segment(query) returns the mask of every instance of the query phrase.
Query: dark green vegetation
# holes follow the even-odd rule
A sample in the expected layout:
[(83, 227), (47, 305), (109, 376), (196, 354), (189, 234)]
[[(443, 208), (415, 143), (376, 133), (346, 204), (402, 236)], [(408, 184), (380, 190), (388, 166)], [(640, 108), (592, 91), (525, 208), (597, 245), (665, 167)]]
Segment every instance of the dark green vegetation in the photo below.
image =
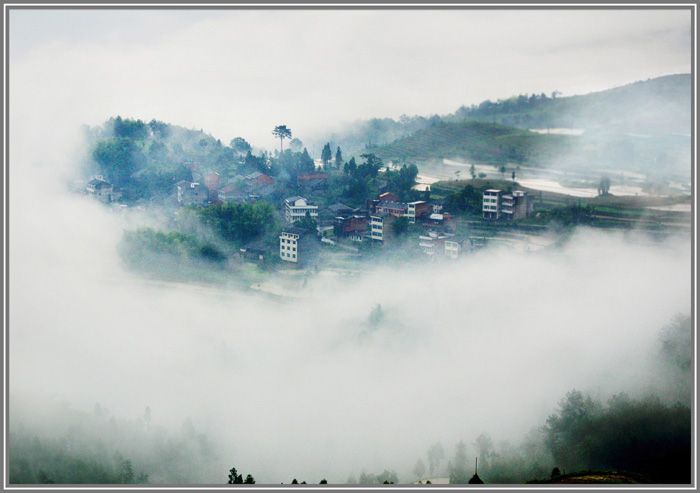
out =
[(571, 151), (574, 145), (574, 138), (570, 136), (540, 134), (498, 124), (472, 121), (468, 122), (446, 122), (442, 121), (392, 143), (372, 149), (372, 152), (383, 159), (400, 161), (409, 160), (424, 160), (450, 158), (459, 158), (486, 164), (502, 164), (509, 163), (535, 165), (550, 165)]
[(606, 470), (615, 469), (639, 472), (649, 477), (651, 482), (674, 484), (691, 482), (691, 448), (692, 440), (690, 407), (680, 403), (669, 406), (653, 395), (636, 401), (623, 393), (610, 398), (606, 405), (578, 391), (571, 391), (561, 402), (557, 413), (549, 417), (545, 426), (545, 442), (552, 453), (555, 463), (566, 470), (578, 470), (583, 469)]
[[(193, 130), (155, 120), (146, 123), (140, 120), (126, 119), (116, 116), (98, 127), (84, 127), (84, 134), (88, 154), (83, 164), (87, 174), (101, 174), (109, 182), (122, 188), (123, 202), (130, 204), (140, 200), (161, 203), (172, 197), (175, 184), (182, 180), (192, 181), (193, 177), (188, 167), (195, 163), (202, 169), (206, 169), (219, 173), (222, 179), (227, 179), (239, 174), (246, 174), (256, 171), (271, 173), (267, 154), (263, 151), (257, 156), (253, 154), (250, 144), (241, 137), (233, 139), (230, 146), (223, 145), (221, 141), (202, 131)], [(302, 154), (296, 152), (298, 161)]]
[(108, 411), (96, 403), (93, 413), (73, 410), (68, 403), (49, 398), (36, 399), (14, 394), (9, 404), (11, 420), (8, 439), (9, 455), (8, 479), (11, 484), (70, 484), (199, 483), (216, 471), (218, 451), (216, 445), (195, 429), (190, 420), (184, 422), (180, 431), (174, 434), (157, 425), (157, 411), (151, 416), (151, 408), (146, 408), (144, 415), (133, 419), (124, 419), (110, 416)]
[(213, 230), (223, 239), (236, 245), (242, 245), (261, 236), (267, 231), (274, 228), (276, 218), (274, 209), (269, 203), (262, 201), (254, 203), (216, 203), (190, 210), (195, 212), (203, 224)]

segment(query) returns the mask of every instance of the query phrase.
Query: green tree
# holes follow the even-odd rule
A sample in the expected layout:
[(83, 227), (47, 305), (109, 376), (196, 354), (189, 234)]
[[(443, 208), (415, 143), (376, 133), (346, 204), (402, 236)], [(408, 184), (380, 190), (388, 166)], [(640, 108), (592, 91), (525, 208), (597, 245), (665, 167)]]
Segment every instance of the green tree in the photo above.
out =
[(338, 146), (336, 151), (335, 158), (335, 166), (336, 168), (340, 168), (341, 164), (343, 163), (343, 159), (341, 150), (340, 146)]
[(252, 475), (250, 474), (248, 474), (243, 484), (254, 484), (256, 483)]
[(470, 169), (470, 174), (472, 179), (476, 179), (477, 176), (476, 171), (475, 165), (472, 162)]
[(295, 222), (293, 226), (315, 233), (318, 225), (317, 220), (312, 218), (309, 211), (306, 211), (305, 217)]
[(484, 465), (488, 466), (489, 462), (491, 458), (494, 454), (494, 447), (492, 439), (489, 435), (485, 433), (481, 433), (476, 439), (474, 444), (476, 448), (479, 457)]
[(258, 238), (275, 225), (275, 212), (272, 206), (263, 200), (253, 203), (218, 203), (196, 209), (197, 214), (205, 225), (209, 226), (224, 239), (239, 245)]
[(302, 173), (313, 173), (315, 170), (315, 164), (313, 160), (310, 156), (306, 148), (304, 148), (300, 158), (299, 168)]
[(293, 152), (300, 152), (304, 146), (301, 140), (297, 138), (293, 138), (290, 142), (289, 147)]
[(326, 143), (322, 150), (321, 157), (322, 162), (323, 162), (324, 169), (326, 169), (332, 157), (332, 151), (331, 153), (330, 143)]
[(394, 221), (391, 227), (393, 232), (397, 237), (405, 234), (408, 230), (410, 224), (408, 218), (405, 216), (401, 216)]
[(356, 162), (354, 157), (352, 157), (349, 161), (345, 163), (343, 169), (345, 174), (351, 175), (351, 176), (355, 174), (357, 169), (357, 167)]
[(237, 152), (242, 154), (251, 151), (252, 149), (251, 145), (242, 137), (237, 137), (232, 139), (229, 146)]
[(468, 484), (469, 478), (467, 467), (466, 446), (462, 440), (456, 446), (455, 456), (449, 467), (450, 473), (450, 484)]
[(118, 138), (129, 138), (133, 140), (143, 140), (148, 138), (151, 130), (148, 125), (140, 120), (124, 119), (118, 116), (111, 121), (114, 136)]
[(609, 194), (610, 184), (610, 179), (607, 175), (603, 175), (601, 178), (598, 189), (598, 194), (601, 195), (607, 195)]
[(283, 140), (286, 138), (292, 139), (292, 131), (285, 125), (280, 125), (275, 127), (272, 133), (275, 137), (280, 139), (280, 154), (282, 151)]
[(142, 168), (145, 164), (146, 159), (140, 147), (134, 143), (133, 139), (126, 137), (120, 137), (107, 140), (98, 141), (92, 155), (104, 175), (105, 175), (115, 184), (122, 186), (128, 181), (132, 174)]
[(321, 480), (319, 484), (328, 484), (327, 480), (325, 478)]

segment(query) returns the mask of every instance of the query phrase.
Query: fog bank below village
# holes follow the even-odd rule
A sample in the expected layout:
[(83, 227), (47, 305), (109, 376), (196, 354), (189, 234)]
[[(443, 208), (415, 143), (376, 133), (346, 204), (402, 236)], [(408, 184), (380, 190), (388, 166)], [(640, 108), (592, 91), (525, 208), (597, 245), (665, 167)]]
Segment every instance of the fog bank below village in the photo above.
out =
[[(153, 423), (177, 430), (186, 418), (225, 449), (221, 463), (254, 475), (259, 484), (292, 480), (344, 482), (351, 473), (394, 469), (406, 480), (413, 465), (435, 441), (443, 441), (449, 458), (457, 441), (471, 443), (481, 432), (516, 443), (531, 427), (540, 426), (566, 392), (574, 388), (604, 397), (623, 391), (635, 396), (653, 392), (672, 400), (650, 362), (662, 327), (677, 313), (690, 313), (690, 242), (686, 236), (656, 244), (641, 236), (579, 230), (563, 249), (527, 254), (488, 248), (454, 263), (435, 263), (397, 268), (380, 268), (363, 276), (310, 277), (301, 299), (282, 303), (251, 293), (183, 284), (155, 283), (125, 272), (115, 251), (123, 229), (132, 226), (131, 220), (113, 215), (96, 202), (57, 193), (50, 195), (51, 206), (14, 195), (11, 210), (9, 335), (10, 391), (53, 394), (88, 412), (98, 403), (118, 417), (138, 418), (149, 405)], [(370, 324), (369, 315), (381, 304), (382, 320)], [(207, 481), (226, 482), (226, 470)]]

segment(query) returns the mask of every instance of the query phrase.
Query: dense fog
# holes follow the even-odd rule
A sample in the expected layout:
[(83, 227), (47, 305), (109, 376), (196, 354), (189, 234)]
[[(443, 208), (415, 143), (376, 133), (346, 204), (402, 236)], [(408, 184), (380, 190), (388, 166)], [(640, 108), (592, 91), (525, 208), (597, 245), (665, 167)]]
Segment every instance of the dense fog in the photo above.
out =
[[(676, 313), (690, 313), (690, 243), (688, 237), (655, 242), (644, 236), (580, 230), (560, 249), (522, 254), (505, 249), (485, 249), (456, 263), (427, 263), (418, 266), (382, 267), (360, 276), (313, 274), (294, 300), (281, 300), (250, 291), (151, 281), (124, 271), (116, 252), (123, 227), (133, 227), (133, 218), (115, 215), (96, 202), (47, 188), (39, 201), (18, 193), (11, 196), (10, 222), (9, 305), (10, 391), (55, 396), (88, 413), (98, 404), (122, 419), (140, 418), (149, 406), (153, 424), (177, 431), (186, 419), (222, 448), (220, 476), (201, 480), (223, 483), (229, 466), (253, 474), (259, 482), (288, 482), (293, 478), (342, 482), (363, 470), (395, 469), (405, 479), (414, 463), (437, 440), (446, 444), (448, 457), (458, 439), (470, 443), (484, 431), (496, 441), (517, 441), (532, 428), (541, 425), (567, 391), (575, 388), (605, 398), (622, 391), (634, 396), (652, 392), (674, 401), (653, 361), (661, 330)], [(378, 304), (384, 317), (369, 319)], [(16, 185), (32, 173), (16, 173)], [(19, 411), (9, 418), (22, 420)]]
[[(241, 77), (245, 60), (206, 48), (211, 45), (246, 47), (246, 57), (257, 52), (238, 38), (254, 30), (259, 37), (272, 31), (258, 25), (247, 31), (231, 29), (226, 16), (189, 28), (175, 44), (176, 30), (162, 26), (151, 50), (116, 39), (74, 43), (70, 37), (14, 52), (10, 102), (10, 165), (8, 167), (8, 328), (7, 328), (11, 435), (21, 436), (30, 448), (35, 435), (66, 449), (110, 429), (95, 439), (119, 468), (122, 459), (112, 459), (114, 450), (132, 461), (137, 473), (149, 474), (149, 482), (225, 483), (231, 466), (261, 483), (342, 483), (365, 472), (396, 471), (401, 482), (414, 481), (412, 468), (433, 444), (442, 443), (448, 459), (460, 440), (467, 444), (469, 465), (477, 454), (474, 439), (486, 432), (498, 445), (516, 444), (545, 422), (568, 392), (577, 389), (603, 401), (621, 391), (639, 399), (654, 393), (670, 405), (677, 401), (689, 405), (688, 385), (678, 385), (678, 374), (659, 365), (660, 336), (676, 314), (691, 315), (691, 239), (687, 236), (653, 238), (634, 231), (625, 233), (578, 228), (571, 237), (556, 246), (527, 252), (489, 246), (455, 262), (367, 262), (370, 267), (362, 275), (309, 271), (303, 283), (280, 271), (270, 275), (265, 286), (290, 296), (275, 296), (242, 286), (157, 281), (125, 268), (118, 251), (123, 232), (142, 225), (159, 227), (158, 212), (130, 210), (120, 214), (68, 186), (90, 150), (80, 147), (80, 123), (93, 124), (115, 114), (211, 128), (224, 140), (240, 135), (276, 146), (269, 130), (283, 123), (300, 130), (374, 114), (382, 94), (397, 95), (394, 78), (383, 82), (382, 90), (364, 98), (346, 98), (348, 106), (364, 105), (358, 114), (330, 115), (337, 94), (326, 93), (319, 103), (316, 90), (319, 85), (338, 91), (335, 84), (341, 62), (328, 59), (328, 66), (297, 63), (294, 54), (279, 48), (285, 36), (265, 43), (285, 63), (269, 76), (267, 58), (247, 84), (264, 80), (256, 99), (247, 92), (251, 85), (229, 86)], [(436, 113), (452, 111), (462, 102), (559, 87), (521, 86), (522, 82), (506, 73), (491, 76), (508, 83), (498, 93), (467, 87)], [(559, 80), (571, 93), (602, 87), (604, 82), (582, 78), (577, 53), (590, 41), (581, 32), (569, 38), (575, 48), (566, 58), (572, 67)], [(293, 80), (307, 97), (283, 107), (275, 97), (289, 97), (277, 82), (290, 64), (325, 74), (316, 86), (307, 71)], [(679, 34), (670, 27), (687, 22), (667, 13), (659, 20), (644, 16), (643, 26), (670, 26), (663, 46), (687, 41), (684, 30)], [(648, 76), (643, 49), (614, 59), (643, 59), (615, 82)], [(373, 43), (363, 43), (354, 67), (364, 67), (365, 50), (373, 63), (384, 68)], [(387, 98), (379, 114), (393, 117), (412, 97)], [(555, 51), (544, 39), (525, 49), (530, 53), (521, 63)], [(367, 27), (361, 14), (346, 29), (361, 25), (375, 33), (391, 13), (384, 13)], [(465, 50), (457, 43), (439, 67), (457, 66)], [(418, 86), (405, 94), (442, 95), (440, 85)], [(359, 45), (349, 36), (334, 36), (340, 48)], [(444, 83), (461, 87), (466, 76), (461, 71)], [(296, 25), (277, 12), (273, 26)], [(365, 69), (350, 71), (375, 88)], [(619, 26), (607, 17), (605, 32), (617, 34)], [(320, 45), (325, 36), (304, 38), (306, 44)], [(448, 32), (432, 17), (431, 32)], [(210, 77), (209, 68), (226, 65), (226, 71)], [(555, 58), (546, 58), (551, 70), (562, 70)], [(83, 439), (66, 444), (62, 439), (83, 433)], [(688, 69), (685, 57), (670, 68)], [(441, 73), (432, 63), (421, 74)], [(400, 110), (408, 113), (423, 111), (424, 105)], [(513, 25), (531, 26), (509, 15)], [(206, 74), (207, 84), (189, 76)], [(197, 59), (201, 69), (192, 69), (188, 61)], [(494, 66), (491, 55), (480, 70)], [(206, 30), (213, 26), (223, 42)], [(397, 33), (417, 25), (406, 22)], [(327, 22), (324, 32), (337, 29)]]

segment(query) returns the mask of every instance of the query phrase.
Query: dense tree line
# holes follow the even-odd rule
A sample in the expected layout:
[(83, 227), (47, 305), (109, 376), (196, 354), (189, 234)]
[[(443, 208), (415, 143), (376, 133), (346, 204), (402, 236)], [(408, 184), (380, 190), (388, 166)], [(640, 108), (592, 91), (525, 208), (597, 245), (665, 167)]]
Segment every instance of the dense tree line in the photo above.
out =
[(198, 237), (175, 231), (165, 232), (146, 227), (131, 231), (124, 231), (121, 247), (121, 252), (124, 259), (131, 263), (145, 254), (150, 253), (170, 257), (177, 261), (192, 260), (201, 260), (216, 263), (222, 262), (226, 258), (224, 254), (212, 244), (203, 242)]
[(155, 120), (148, 123), (118, 116), (110, 119), (98, 128), (85, 127), (86, 146), (90, 149), (86, 172), (90, 174), (101, 174), (110, 182), (122, 188), (124, 198), (127, 202), (171, 195), (177, 182), (183, 180), (191, 181), (193, 176), (183, 164), (196, 163), (199, 168), (218, 172), (224, 181), (238, 174), (247, 174), (257, 170), (266, 173), (276, 172), (270, 165), (270, 158), (264, 151), (259, 155), (254, 155), (250, 144), (242, 137), (235, 137), (228, 146), (200, 130), (187, 129)]
[(259, 201), (254, 203), (217, 203), (204, 207), (192, 209), (200, 219), (203, 224), (215, 232), (223, 239), (236, 245), (241, 245), (247, 242), (258, 238), (274, 227), (276, 219), (275, 211), (269, 203), (264, 201)]
[(606, 405), (574, 389), (561, 401), (559, 410), (548, 418), (545, 427), (545, 441), (552, 452), (556, 466), (569, 470), (589, 469), (604, 470), (615, 469), (642, 473), (648, 476), (652, 482), (674, 484), (691, 482), (691, 447), (692, 441), (690, 408), (680, 403), (669, 406), (654, 396), (634, 400), (622, 392), (608, 400)]
[(52, 398), (21, 395), (13, 395), (10, 401), (11, 420), (8, 430), (8, 479), (10, 484), (133, 484), (141, 483), (174, 484), (190, 484), (215, 481), (221, 464), (219, 447), (195, 428), (191, 421), (185, 420), (179, 432), (173, 433), (158, 425), (157, 410), (152, 420), (149, 407), (142, 417), (128, 419), (112, 416), (107, 409), (96, 403), (93, 413), (73, 409), (69, 404)]

